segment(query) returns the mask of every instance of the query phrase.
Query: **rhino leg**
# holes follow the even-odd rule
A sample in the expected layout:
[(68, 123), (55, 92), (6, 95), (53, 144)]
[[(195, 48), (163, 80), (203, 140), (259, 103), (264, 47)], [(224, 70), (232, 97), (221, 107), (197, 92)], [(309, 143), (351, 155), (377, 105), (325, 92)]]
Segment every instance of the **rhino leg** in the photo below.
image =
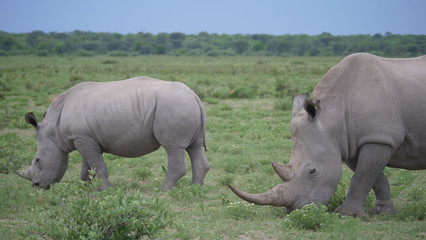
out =
[(166, 150), (168, 157), (168, 165), (166, 177), (164, 182), (161, 188), (162, 191), (168, 191), (172, 189), (180, 178), (181, 178), (186, 174), (185, 157), (185, 150), (180, 148), (166, 148)]
[(204, 147), (201, 145), (195, 145), (197, 146), (192, 146), (187, 149), (191, 162), (192, 168), (192, 183), (194, 184), (198, 184), (203, 185), (203, 181), (206, 175), (210, 168), (209, 164), (206, 158), (204, 151)]
[(111, 185), (108, 178), (108, 173), (107, 168), (105, 162), (102, 157), (102, 152), (98, 144), (93, 143), (89, 142), (85, 142), (76, 140), (74, 144), (77, 150), (83, 157), (81, 177), (83, 180), (83, 177), (88, 179), (89, 175), (88, 170), (91, 169), (95, 169), (97, 176), (104, 182), (99, 188), (99, 190), (104, 190), (110, 187)]
[(356, 216), (365, 216), (364, 203), (368, 194), (382, 173), (392, 153), (392, 150), (389, 146), (380, 144), (366, 144), (361, 147), (356, 164), (355, 173), (351, 180), (351, 182), (347, 196), (343, 204), (334, 211), (343, 215)]
[(80, 174), (81, 180), (85, 181), (89, 181), (91, 180), (90, 177), (89, 170), (91, 170), (90, 166), (89, 165), (86, 161), (83, 160), (82, 163), (81, 176)]
[(378, 178), (373, 186), (373, 189), (375, 193), (376, 197), (376, 202), (374, 207), (373, 207), (366, 211), (370, 214), (396, 214), (397, 212), (396, 208), (394, 207), (392, 202), (390, 198), (390, 190), (389, 183), (386, 177), (383, 172), (382, 172)]

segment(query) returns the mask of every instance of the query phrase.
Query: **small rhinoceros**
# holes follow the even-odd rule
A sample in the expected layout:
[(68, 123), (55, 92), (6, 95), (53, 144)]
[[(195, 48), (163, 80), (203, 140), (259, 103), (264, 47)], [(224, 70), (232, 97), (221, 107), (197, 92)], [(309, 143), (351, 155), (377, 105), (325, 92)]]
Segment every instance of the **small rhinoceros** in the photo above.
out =
[(284, 206), (290, 211), (311, 203), (327, 204), (337, 186), (341, 176), (343, 160), (354, 172), (346, 199), (335, 211), (345, 215), (365, 216), (364, 203), (369, 192), (373, 189), (376, 196), (376, 205), (370, 210), (372, 214), (391, 213), (397, 212), (390, 198), (389, 184), (383, 172), (385, 166), (414, 170), (426, 169), (426, 56), (408, 59), (392, 59), (379, 57), (369, 54), (361, 53), (351, 55), (345, 58), (336, 66), (331, 68), (315, 88), (309, 100), (306, 93), (293, 98), (293, 112), (290, 126), (292, 135), (293, 152), (289, 164), (272, 163), (275, 170), (284, 182), (266, 193), (258, 194), (248, 194), (230, 186), (237, 195), (250, 202), (267, 205)]
[(110, 187), (106, 165), (102, 157), (104, 152), (124, 157), (138, 157), (155, 151), (162, 145), (168, 154), (168, 167), (166, 177), (162, 187), (163, 192), (172, 189), (177, 181), (186, 174), (185, 159), (185, 149), (188, 153), (191, 161), (193, 174), (192, 183), (203, 185), (203, 180), (209, 169), (209, 165), (204, 153), (205, 145), (205, 128), (206, 116), (204, 108), (199, 98), (192, 90), (182, 83), (178, 82), (169, 82), (146, 77), (140, 77), (125, 80), (99, 83), (95, 82), (85, 82), (76, 85), (57, 97), (49, 107), (42, 122), (38, 122), (32, 112), (25, 115), (26, 121), (35, 127), (38, 143), (37, 152), (29, 169), (16, 172), (21, 176), (32, 181), (33, 185), (47, 189), (51, 184), (59, 182), (64, 175), (68, 164), (68, 154), (76, 149), (82, 156), (81, 180), (89, 180), (88, 170), (93, 169), (103, 182), (101, 189)]

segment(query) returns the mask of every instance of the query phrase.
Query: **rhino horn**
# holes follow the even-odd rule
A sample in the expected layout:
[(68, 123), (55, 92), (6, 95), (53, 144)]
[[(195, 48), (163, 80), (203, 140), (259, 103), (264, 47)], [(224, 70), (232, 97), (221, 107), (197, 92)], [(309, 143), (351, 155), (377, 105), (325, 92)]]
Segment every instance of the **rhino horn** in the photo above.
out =
[(285, 182), (289, 181), (293, 176), (294, 174), (294, 170), (292, 166), (288, 164), (281, 164), (274, 162), (272, 162), (272, 165), (275, 171), (280, 178)]
[(258, 194), (252, 194), (241, 191), (232, 186), (228, 184), (228, 187), (238, 196), (244, 200), (255, 204), (262, 205), (270, 205), (280, 207), (284, 206), (288, 206), (291, 204), (287, 202), (283, 198), (282, 194), (284, 189), (283, 183), (278, 185), (272, 189), (264, 193)]
[(21, 177), (31, 181), (32, 180), (29, 173), (29, 172), (28, 168), (27, 170), (21, 170), (15, 171), (15, 175), (16, 174)]

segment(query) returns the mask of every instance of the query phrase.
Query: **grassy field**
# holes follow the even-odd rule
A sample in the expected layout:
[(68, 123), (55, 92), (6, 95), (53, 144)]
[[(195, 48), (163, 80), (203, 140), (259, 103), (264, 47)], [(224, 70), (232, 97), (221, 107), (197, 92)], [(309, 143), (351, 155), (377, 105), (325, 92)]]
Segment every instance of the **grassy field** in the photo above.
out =
[[(326, 71), (338, 62), (340, 58), (252, 58), (239, 57), (217, 58), (195, 57), (105, 57), (78, 58), (58, 57), (41, 58), (35, 57), (0, 57), (0, 239), (25, 239), (30, 237), (42, 239), (48, 228), (53, 231), (71, 231), (69, 219), (77, 213), (82, 218), (103, 219), (104, 213), (118, 210), (107, 219), (107, 225), (122, 211), (133, 211), (151, 207), (154, 215), (141, 220), (130, 221), (125, 224), (143, 225), (156, 234), (148, 234), (151, 238), (167, 239), (426, 239), (426, 225), (424, 221), (426, 205), (424, 190), (426, 175), (425, 171), (409, 171), (387, 168), (385, 172), (391, 185), (392, 198), (400, 213), (395, 216), (368, 216), (361, 219), (341, 218), (329, 213), (318, 213), (324, 221), (315, 229), (308, 228), (309, 218), (317, 216), (310, 211), (300, 218), (301, 226), (294, 223), (299, 219), (286, 214), (285, 209), (248, 204), (237, 197), (226, 187), (228, 182), (248, 192), (263, 192), (281, 182), (269, 163), (273, 161), (284, 163), (289, 161), (291, 153), (291, 135), (289, 129), (291, 114), (291, 97), (302, 92), (311, 92)], [(177, 187), (170, 192), (162, 193), (160, 187), (165, 177), (164, 168), (167, 164), (166, 152), (162, 149), (147, 156), (131, 159), (104, 154), (113, 188), (99, 193), (79, 181), (81, 158), (77, 152), (71, 153), (69, 167), (62, 181), (49, 191), (32, 188), (30, 183), (12, 173), (15, 169), (29, 165), (36, 151), (36, 141), (34, 129), (24, 121), (25, 112), (33, 112), (41, 120), (49, 104), (55, 96), (79, 82), (86, 81), (109, 81), (134, 77), (142, 75), (167, 80), (184, 82), (202, 98), (207, 112), (207, 157), (211, 167), (203, 187), (191, 186), (191, 165), (187, 156), (188, 174), (178, 182)], [(344, 165), (342, 179), (332, 200), (334, 204), (341, 202), (353, 173)], [(366, 205), (373, 206), (374, 194), (370, 193)], [(80, 239), (95, 239), (95, 235), (89, 235)], [(86, 232), (97, 232), (88, 226)], [(129, 230), (129, 236), (136, 230)]]

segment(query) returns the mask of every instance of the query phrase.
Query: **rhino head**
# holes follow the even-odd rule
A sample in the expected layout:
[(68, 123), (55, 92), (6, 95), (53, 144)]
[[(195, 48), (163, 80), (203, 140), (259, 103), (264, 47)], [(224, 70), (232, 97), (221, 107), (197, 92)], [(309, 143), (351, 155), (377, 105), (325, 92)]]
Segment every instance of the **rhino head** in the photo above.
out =
[(289, 164), (285, 164), (271, 163), (274, 169), (283, 182), (269, 191), (259, 194), (250, 194), (239, 190), (229, 185), (232, 191), (241, 198), (249, 202), (262, 205), (285, 206), (289, 212), (311, 203), (317, 203), (327, 204), (334, 192), (341, 177), (342, 165), (341, 153), (337, 141), (336, 132), (332, 126), (333, 119), (326, 118), (321, 112), (320, 101), (315, 101), (311, 99), (307, 99), (307, 93), (293, 97), (293, 113), (290, 127), (292, 134), (293, 151)]
[(16, 174), (31, 181), (33, 185), (42, 188), (48, 189), (51, 184), (59, 182), (64, 175), (68, 165), (68, 154), (60, 149), (57, 144), (55, 131), (41, 122), (40, 124), (32, 113), (27, 113), (25, 117), (26, 122), (27, 122), (35, 127), (38, 145), (37, 146), (37, 152), (33, 160), (31, 165), (28, 169), (17, 171)]

